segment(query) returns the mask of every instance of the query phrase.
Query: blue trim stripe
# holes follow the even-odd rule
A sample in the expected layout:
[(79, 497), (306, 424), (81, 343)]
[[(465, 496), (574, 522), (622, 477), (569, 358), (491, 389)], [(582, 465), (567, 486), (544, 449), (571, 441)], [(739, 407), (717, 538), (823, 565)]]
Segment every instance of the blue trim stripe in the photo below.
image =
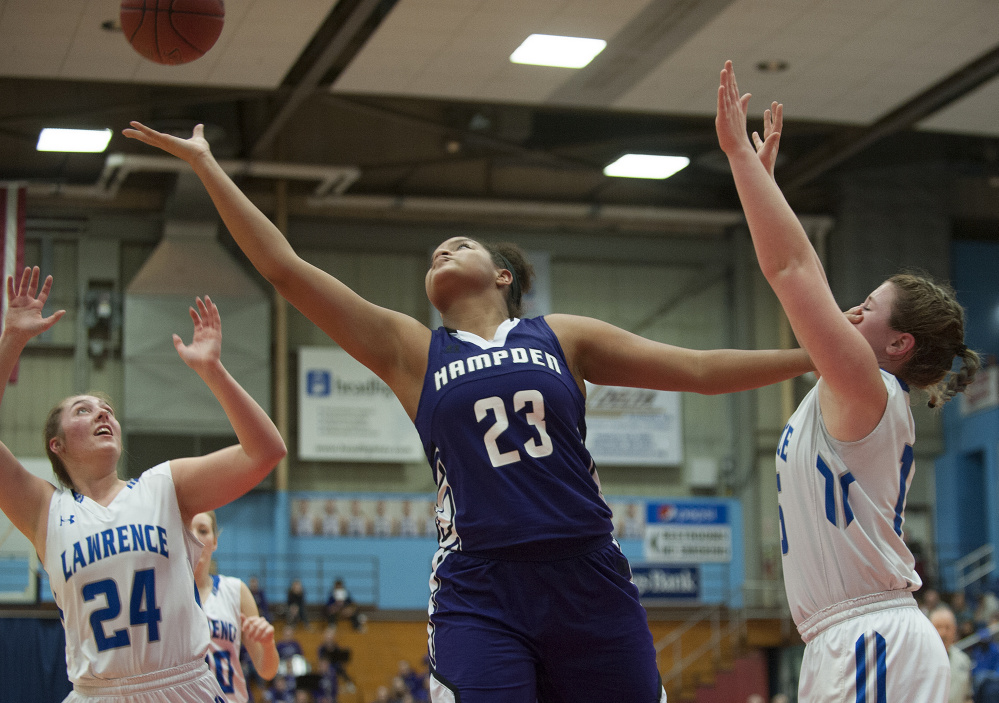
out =
[(903, 450), (901, 459), (900, 476), (900, 487), (899, 496), (895, 508), (894, 530), (898, 536), (902, 536), (902, 515), (905, 503), (907, 484), (908, 478), (913, 466), (914, 460), (913, 449), (911, 445), (906, 444)]
[(856, 703), (866, 703), (866, 643), (865, 636), (862, 634), (855, 644), (856, 668)]
[(854, 515), (849, 504), (849, 485), (856, 480), (850, 472), (847, 472), (840, 476), (840, 480), (842, 491), (843, 504), (845, 519), (845, 526), (848, 526), (854, 520)]
[(875, 637), (877, 684), (877, 703), (887, 703), (886, 688), (886, 640), (879, 633), (875, 632)]
[(833, 525), (837, 525), (834, 493), (834, 486), (835, 484), (832, 473), (828, 466), (826, 465), (821, 456), (817, 456), (817, 468), (825, 480), (825, 505), (826, 517)]

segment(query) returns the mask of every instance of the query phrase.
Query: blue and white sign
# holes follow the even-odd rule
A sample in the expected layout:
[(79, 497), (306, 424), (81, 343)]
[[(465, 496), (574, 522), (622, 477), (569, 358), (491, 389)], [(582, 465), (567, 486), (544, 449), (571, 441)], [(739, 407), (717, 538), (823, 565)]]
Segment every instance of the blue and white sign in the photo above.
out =
[(299, 457), (304, 460), (322, 460), (401, 462), (419, 461), (424, 458), (422, 447), (417, 431), (402, 406), (387, 385), (376, 375), (339, 348), (329, 347), (299, 347)]
[(640, 598), (643, 603), (689, 601), (687, 600), (699, 600), (701, 592), (701, 577), (699, 567), (695, 565), (679, 566), (664, 566), (649, 564), (636, 564), (632, 566), (633, 580), (639, 590)]
[(723, 501), (707, 501), (648, 503), (647, 510), (644, 549), (644, 557), (648, 562), (677, 563), (731, 562), (732, 558), (732, 532), (728, 507)]

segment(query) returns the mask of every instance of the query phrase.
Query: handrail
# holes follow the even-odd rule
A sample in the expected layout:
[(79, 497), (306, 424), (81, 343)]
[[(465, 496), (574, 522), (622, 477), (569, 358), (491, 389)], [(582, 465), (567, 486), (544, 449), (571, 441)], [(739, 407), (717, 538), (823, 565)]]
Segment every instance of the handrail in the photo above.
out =
[(994, 547), (990, 544), (985, 544), (953, 562), (956, 575), (957, 590), (962, 590), (969, 585), (978, 581), (993, 572), (996, 568), (996, 563), (994, 559)]

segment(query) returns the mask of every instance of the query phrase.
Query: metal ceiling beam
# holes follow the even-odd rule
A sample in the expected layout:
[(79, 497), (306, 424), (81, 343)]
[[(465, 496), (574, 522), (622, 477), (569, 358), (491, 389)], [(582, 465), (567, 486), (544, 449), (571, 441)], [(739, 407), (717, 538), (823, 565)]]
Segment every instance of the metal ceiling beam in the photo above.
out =
[(281, 131), (303, 102), (311, 96), (319, 87), (323, 79), (350, 46), (359, 33), (384, 3), (384, 0), (360, 0), (347, 17), (326, 46), (291, 92), (267, 127), (251, 149), (251, 159), (263, 159)]
[(879, 119), (870, 126), (859, 131), (850, 130), (797, 160), (778, 173), (778, 179), (785, 189), (790, 190), (804, 185), (889, 135), (909, 128), (923, 119), (955, 101), (999, 74), (999, 45)]

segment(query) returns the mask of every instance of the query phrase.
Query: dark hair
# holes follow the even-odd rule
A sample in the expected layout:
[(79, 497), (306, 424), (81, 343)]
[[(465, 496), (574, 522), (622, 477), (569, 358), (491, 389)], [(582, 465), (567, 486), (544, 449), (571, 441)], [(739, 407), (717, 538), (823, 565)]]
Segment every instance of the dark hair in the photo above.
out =
[[(981, 366), (979, 355), (964, 344), (964, 310), (957, 300), (954, 291), (949, 285), (933, 281), (929, 276), (918, 272), (904, 272), (893, 276), (888, 280), (895, 288), (895, 298), (889, 325), (895, 330), (913, 335), (915, 342), (914, 351), (896, 375), (910, 385), (925, 390), (929, 395), (929, 407), (938, 407), (966, 388)], [(958, 370), (951, 372), (955, 356), (961, 359)]]
[(523, 313), (522, 296), (530, 291), (534, 277), (534, 270), (522, 249), (517, 245), (509, 242), (497, 243), (489, 243), (481, 242), (482, 246), (488, 251), (495, 265), (499, 268), (509, 270), (513, 278), (507, 293), (507, 304), (508, 314), (510, 318), (520, 317)]
[[(52, 450), (50, 446), (50, 440), (56, 437), (63, 437), (61, 421), (61, 415), (68, 401), (81, 396), (76, 395), (65, 398), (50, 410), (46, 420), (43, 433), (45, 444), (45, 449), (59, 483), (68, 488), (76, 489), (61, 459)], [(90, 395), (113, 407), (110, 397), (103, 392), (95, 391), (80, 395)]]

